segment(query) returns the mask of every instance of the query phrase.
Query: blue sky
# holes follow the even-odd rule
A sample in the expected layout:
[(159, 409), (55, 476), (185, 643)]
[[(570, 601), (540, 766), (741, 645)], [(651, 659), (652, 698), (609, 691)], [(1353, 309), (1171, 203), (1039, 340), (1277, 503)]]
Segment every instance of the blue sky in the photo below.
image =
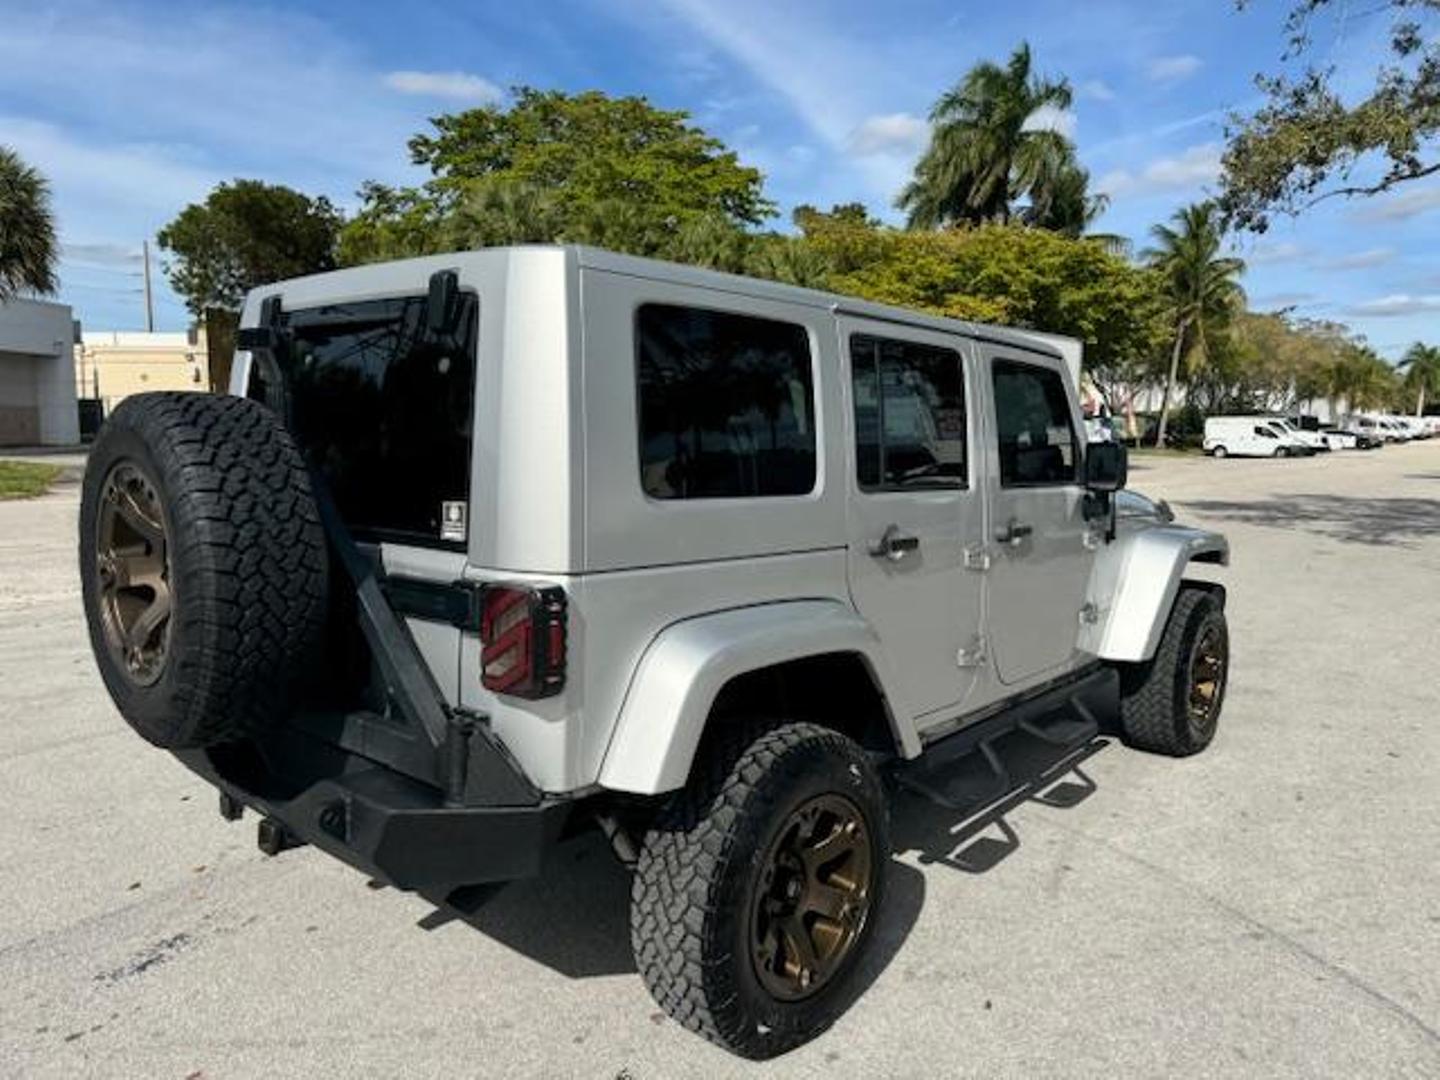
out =
[[(220, 180), (242, 176), (284, 183), (352, 207), (361, 180), (418, 181), (403, 145), (433, 114), (500, 100), (511, 84), (643, 94), (662, 106), (685, 109), (767, 175), (767, 191), (782, 207), (860, 200), (885, 217), (925, 138), (924, 116), (937, 95), (979, 58), (1002, 60), (1020, 39), (1029, 39), (1040, 71), (1072, 80), (1077, 99), (1070, 113), (1037, 118), (1068, 132), (1111, 207), (1098, 228), (1144, 241), (1149, 226), (1214, 185), (1226, 110), (1254, 103), (1253, 73), (1274, 68), (1282, 51), (1282, 3), (1257, 0), (1243, 13), (1222, 0), (1134, 3), (820, 2), (813, 0), (566, 0), (525, 4), (414, 0), (301, 0), (277, 6), (0, 0), (0, 136), (51, 178), (65, 251), (61, 295), (93, 330), (141, 326), (139, 243)], [(1440, 183), (1422, 183), (1364, 203), (1334, 200), (1238, 245), (1251, 264), (1245, 283), (1256, 307), (1294, 306), (1297, 314), (1346, 320), (1391, 358), (1414, 339), (1440, 340)], [(1317, 46), (1345, 85), (1361, 88), (1381, 57), (1385, 24), (1374, 16), (1324, 26)], [(181, 330), (188, 318), (157, 269), (157, 324)]]

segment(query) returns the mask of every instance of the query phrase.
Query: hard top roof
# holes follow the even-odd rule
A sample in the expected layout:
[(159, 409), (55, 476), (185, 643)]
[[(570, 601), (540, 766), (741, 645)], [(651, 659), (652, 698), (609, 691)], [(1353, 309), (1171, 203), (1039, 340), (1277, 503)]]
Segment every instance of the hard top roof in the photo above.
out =
[(517, 245), (435, 255), (359, 266), (279, 282), (254, 290), (247, 301), (247, 314), (265, 295), (285, 293), (288, 307), (323, 301), (326, 294), (352, 290), (363, 295), (383, 295), (385, 281), (396, 276), (412, 277), (427, 276), (437, 270), (460, 267), (468, 262), (487, 263), (524, 257), (528, 252), (565, 252), (578, 267), (682, 284), (761, 299), (827, 309), (837, 313), (989, 340), (1063, 359), (1062, 353), (1052, 344), (1027, 331), (947, 318), (830, 292), (644, 257), (621, 254), (586, 245)]

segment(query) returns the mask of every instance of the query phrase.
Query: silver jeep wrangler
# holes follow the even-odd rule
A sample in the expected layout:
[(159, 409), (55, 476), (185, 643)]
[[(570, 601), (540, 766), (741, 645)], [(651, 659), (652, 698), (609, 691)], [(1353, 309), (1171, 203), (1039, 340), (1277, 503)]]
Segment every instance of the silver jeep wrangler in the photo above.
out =
[[(772, 1057), (823, 1031), (853, 996), (887, 882), (889, 790), (904, 788), (962, 814), (1009, 788), (997, 738), (1014, 733), (1076, 748), (1110, 728), (1141, 749), (1186, 756), (1212, 741), (1225, 689), (1229, 653), (1222, 587), (1186, 577), (1192, 563), (1228, 561), (1222, 536), (1174, 524), (1168, 509), (1125, 491), (1124, 447), (1083, 442), (1076, 347), (1043, 335), (956, 322), (799, 288), (573, 247), (528, 247), (453, 254), (328, 273), (256, 289), (244, 306), (230, 396), (157, 393), (127, 399), (98, 436), (86, 475), (79, 542), (84, 600), (99, 670), (123, 717), (217, 788), (226, 818), (253, 809), (267, 853), (308, 842), (391, 884), (441, 899), (459, 887), (536, 875), (559, 837), (598, 826), (633, 873), (632, 940), (637, 967), (659, 1004), (684, 1025), (742, 1056)], [(990, 782), (978, 785), (961, 760), (988, 762)]]

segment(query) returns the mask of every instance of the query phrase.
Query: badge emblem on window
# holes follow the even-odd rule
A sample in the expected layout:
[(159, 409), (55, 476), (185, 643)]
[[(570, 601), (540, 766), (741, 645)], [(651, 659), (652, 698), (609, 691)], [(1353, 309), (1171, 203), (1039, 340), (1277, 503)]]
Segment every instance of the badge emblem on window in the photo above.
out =
[(443, 501), (442, 505), (441, 526), (441, 540), (451, 542), (464, 542), (467, 538), (468, 504), (464, 501)]

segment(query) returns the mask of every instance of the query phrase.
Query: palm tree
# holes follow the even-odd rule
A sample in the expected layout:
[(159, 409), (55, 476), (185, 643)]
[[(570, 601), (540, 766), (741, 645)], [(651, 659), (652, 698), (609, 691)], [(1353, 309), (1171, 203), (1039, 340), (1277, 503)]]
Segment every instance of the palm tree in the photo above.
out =
[(1415, 416), (1423, 416), (1427, 394), (1440, 394), (1440, 347), (1415, 342), (1396, 366), (1401, 369), (1407, 369), (1406, 386), (1416, 392)]
[(1047, 81), (1033, 74), (1029, 45), (1021, 42), (1004, 68), (989, 62), (979, 63), (937, 102), (930, 115), (932, 130), (930, 145), (916, 166), (915, 176), (897, 199), (897, 206), (908, 212), (908, 227), (929, 229), (949, 224), (1009, 221), (1015, 199), (1029, 193), (1033, 201), (1047, 201), (1047, 187), (1061, 178), (1074, 182), (1074, 147), (1057, 131), (1025, 126), (1041, 108), (1068, 109), (1073, 97), (1067, 80)]
[(1085, 235), (1088, 228), (1109, 206), (1109, 195), (1089, 193), (1089, 173), (1072, 159), (1067, 159), (1052, 173), (1045, 176), (1031, 191), (1030, 204), (1019, 213), (1026, 224), (1060, 233), (1075, 238)]
[(1170, 307), (1174, 334), (1157, 431), (1157, 445), (1163, 445), (1171, 400), (1182, 357), (1188, 355), (1191, 370), (1203, 364), (1207, 354), (1207, 337), (1223, 326), (1244, 302), (1244, 293), (1235, 279), (1246, 269), (1243, 260), (1220, 255), (1223, 232), (1215, 204), (1207, 202), (1184, 207), (1172, 216), (1173, 225), (1155, 225), (1150, 232), (1157, 246), (1144, 254), (1147, 261), (1161, 276)]
[(57, 244), (47, 182), (41, 174), (29, 166), (11, 149), (0, 145), (0, 303), (21, 292), (47, 294), (55, 291), (57, 283), (54, 271), (57, 258)]

